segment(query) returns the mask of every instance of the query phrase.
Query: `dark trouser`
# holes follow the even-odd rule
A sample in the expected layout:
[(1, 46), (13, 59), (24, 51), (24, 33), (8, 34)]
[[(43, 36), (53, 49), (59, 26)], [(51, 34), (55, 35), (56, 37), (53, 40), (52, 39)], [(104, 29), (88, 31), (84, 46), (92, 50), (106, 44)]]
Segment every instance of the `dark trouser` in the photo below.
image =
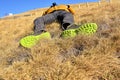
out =
[(45, 31), (45, 25), (48, 24), (49, 24), (55, 21), (56, 20), (60, 23), (63, 30), (66, 30), (68, 25), (73, 24), (74, 23), (74, 19), (72, 14), (66, 11), (60, 10), (59, 11), (55, 11), (51, 13), (41, 17), (38, 17), (38, 18), (34, 20), (34, 26), (35, 24), (34, 28), (34, 32), (35, 34), (39, 34), (43, 31)]

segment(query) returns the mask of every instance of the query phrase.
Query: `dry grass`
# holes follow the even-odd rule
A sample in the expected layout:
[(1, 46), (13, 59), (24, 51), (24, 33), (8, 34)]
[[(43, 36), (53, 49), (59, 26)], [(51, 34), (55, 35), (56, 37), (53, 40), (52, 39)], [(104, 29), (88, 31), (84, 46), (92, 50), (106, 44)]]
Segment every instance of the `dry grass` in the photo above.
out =
[[(56, 23), (52, 23), (52, 24), (46, 26), (48, 32), (49, 31), (50, 32), (53, 38), (50, 40), (42, 40), (35, 46), (30, 49), (22, 48), (24, 47), (19, 46), (19, 40), (23, 37), (32, 33), (33, 24), (33, 20), (37, 17), (39, 17), (42, 13), (40, 12), (45, 10), (43, 9), (39, 9), (16, 15), (23, 16), (18, 18), (2, 19), (0, 21), (0, 54), (0, 80), (120, 80), (120, 11), (119, 6), (120, 8), (120, 3), (111, 3), (113, 4), (104, 3), (98, 7), (98, 3), (89, 3), (89, 8), (84, 5), (86, 4), (81, 4), (81, 6), (78, 10), (78, 4), (72, 5), (77, 13), (75, 15), (75, 22), (78, 24), (82, 24), (88, 22), (95, 22), (98, 24), (99, 28), (96, 34), (89, 36), (79, 35), (74, 38), (64, 39), (59, 38), (60, 32), (61, 34), (61, 30), (59, 27), (60, 25)], [(34, 15), (27, 17), (23, 17), (24, 14), (29, 14), (27, 13), (33, 14), (35, 14)]]

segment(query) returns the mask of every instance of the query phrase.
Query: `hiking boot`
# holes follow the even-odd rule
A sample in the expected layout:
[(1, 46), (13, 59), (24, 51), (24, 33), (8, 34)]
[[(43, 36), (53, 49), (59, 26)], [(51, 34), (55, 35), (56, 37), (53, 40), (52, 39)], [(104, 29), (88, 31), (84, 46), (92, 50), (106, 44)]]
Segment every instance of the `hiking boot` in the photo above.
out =
[(46, 32), (42, 33), (38, 35), (30, 35), (25, 37), (20, 40), (21, 47), (22, 46), (28, 48), (30, 48), (35, 45), (36, 45), (39, 40), (42, 39), (50, 39), (51, 37), (50, 33), (49, 32)]
[(88, 23), (84, 24), (80, 26), (76, 25), (77, 24), (73, 24), (69, 26), (68, 25), (68, 30), (66, 30), (61, 33), (61, 37), (65, 38), (70, 37), (74, 37), (79, 34), (91, 35), (92, 34), (96, 32), (97, 28), (98, 28), (96, 23)]

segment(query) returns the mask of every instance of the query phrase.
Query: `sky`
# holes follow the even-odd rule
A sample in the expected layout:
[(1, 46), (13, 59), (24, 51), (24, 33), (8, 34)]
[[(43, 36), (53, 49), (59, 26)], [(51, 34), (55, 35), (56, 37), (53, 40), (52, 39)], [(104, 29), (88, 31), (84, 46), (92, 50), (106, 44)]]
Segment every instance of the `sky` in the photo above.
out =
[(75, 4), (79, 3), (92, 2), (96, 2), (100, 0), (0, 0), (0, 18), (1, 18), (10, 13), (15, 14), (19, 14), (23, 12), (25, 12), (36, 9), (41, 8), (43, 8), (51, 6), (52, 3), (55, 2), (58, 4)]

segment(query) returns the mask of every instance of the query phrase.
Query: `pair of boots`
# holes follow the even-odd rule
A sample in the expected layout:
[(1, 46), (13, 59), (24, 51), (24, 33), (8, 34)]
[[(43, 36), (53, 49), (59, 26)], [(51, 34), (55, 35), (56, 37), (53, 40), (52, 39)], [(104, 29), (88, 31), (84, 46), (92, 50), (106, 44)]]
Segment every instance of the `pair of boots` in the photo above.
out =
[[(61, 33), (61, 37), (64, 38), (74, 37), (79, 34), (91, 35), (92, 34), (96, 32), (98, 27), (96, 23), (88, 23), (84, 24), (80, 26), (73, 24), (67, 27), (69, 28)], [(34, 35), (32, 35), (22, 38), (20, 41), (20, 43), (23, 47), (30, 48), (35, 45), (36, 45), (37, 42), (41, 39), (50, 39), (51, 37), (50, 33), (49, 32), (45, 32), (39, 35), (35, 35), (37, 36)]]

